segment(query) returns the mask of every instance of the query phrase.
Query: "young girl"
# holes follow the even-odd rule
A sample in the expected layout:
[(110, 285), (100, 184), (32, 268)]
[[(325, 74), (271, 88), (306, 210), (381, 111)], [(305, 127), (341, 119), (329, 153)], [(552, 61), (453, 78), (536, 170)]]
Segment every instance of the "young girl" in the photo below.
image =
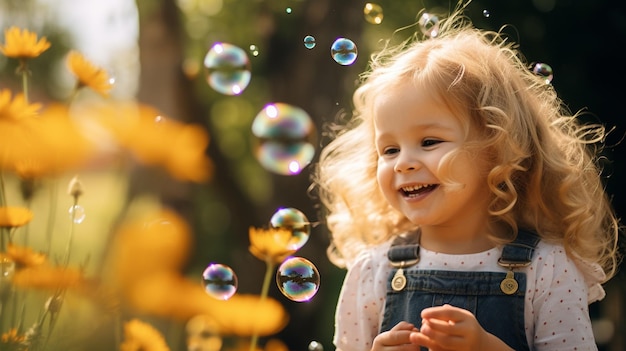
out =
[(587, 304), (604, 298), (602, 284), (614, 275), (617, 263), (618, 221), (604, 191), (596, 154), (605, 132), (601, 125), (584, 125), (575, 114), (568, 113), (551, 85), (531, 71), (514, 45), (498, 33), (478, 30), (458, 13), (441, 22), (437, 36), (407, 42), (376, 55), (355, 94), (353, 119), (322, 151), (314, 180), (327, 213), (326, 222), (333, 236), (329, 254), (334, 263), (348, 268), (336, 312), (335, 347), (341, 351), (392, 350), (544, 350), (596, 350)]

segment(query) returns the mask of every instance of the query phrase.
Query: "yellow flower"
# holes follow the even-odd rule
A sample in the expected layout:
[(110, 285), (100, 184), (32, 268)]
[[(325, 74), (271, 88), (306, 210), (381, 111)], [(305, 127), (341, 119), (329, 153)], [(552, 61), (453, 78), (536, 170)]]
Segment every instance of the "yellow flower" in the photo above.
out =
[(6, 89), (0, 90), (0, 123), (13, 123), (18, 122), (28, 117), (33, 117), (37, 115), (41, 105), (37, 103), (33, 104), (28, 103), (24, 95), (22, 94), (16, 94), (14, 98), (12, 98), (12, 94), (10, 90)]
[(77, 77), (79, 88), (85, 86), (90, 87), (91, 89), (105, 97), (108, 97), (109, 92), (112, 88), (111, 79), (105, 70), (96, 66), (88, 60), (80, 53), (76, 51), (70, 51), (67, 56), (67, 65), (71, 72)]
[(254, 333), (261, 336), (273, 335), (285, 327), (289, 318), (286, 310), (278, 301), (269, 297), (263, 298), (257, 295), (241, 294), (236, 294), (227, 300), (219, 300), (208, 295), (200, 283), (186, 278), (177, 272), (163, 272), (158, 274), (150, 274), (137, 278), (135, 283), (128, 295), (129, 306), (140, 313), (179, 320), (186, 320), (199, 314), (206, 315), (214, 321), (219, 334), (224, 335), (250, 336)]
[(276, 228), (264, 229), (249, 227), (249, 233), (250, 243), (249, 250), (254, 256), (264, 261), (271, 261), (275, 263), (280, 263), (289, 256), (293, 254), (296, 250), (288, 248), (293, 235), (290, 230), (282, 228)]
[(27, 267), (25, 268), (39, 266), (45, 263), (47, 259), (46, 255), (34, 251), (28, 247), (23, 247), (12, 244), (9, 244), (7, 248), (7, 254), (10, 259), (17, 264), (18, 268)]
[(0, 349), (4, 350), (6, 346), (7, 350), (18, 350), (22, 347), (24, 342), (26, 341), (26, 336), (18, 334), (17, 328), (12, 328), (7, 332), (3, 333), (0, 339), (0, 346), (4, 346)]
[(201, 125), (188, 124), (164, 117), (155, 108), (145, 105), (130, 105), (118, 104), (104, 107), (100, 110), (101, 123), (110, 130), (120, 145), (129, 151), (140, 163), (150, 166), (159, 166), (164, 168), (175, 178), (182, 181), (188, 181), (200, 183), (208, 181), (211, 174), (212, 164), (206, 153), (206, 149), (209, 143), (209, 135)]
[(33, 214), (28, 208), (7, 206), (8, 207), (0, 207), (0, 227), (7, 227), (9, 228), (22, 226), (30, 222), (33, 218)]
[(31, 267), (18, 270), (14, 274), (12, 281), (14, 285), (25, 288), (46, 289), (51, 289), (49, 290), (77, 287), (84, 282), (82, 274), (79, 270), (62, 267), (56, 267), (41, 265), (42, 266)]
[(6, 56), (12, 58), (25, 59), (37, 57), (51, 46), (50, 42), (44, 37), (38, 40), (36, 34), (25, 29), (21, 29), (14, 26), (5, 30), (5, 45), (0, 45), (0, 52)]
[(170, 350), (165, 340), (159, 331), (149, 324), (148, 324), (137, 319), (133, 319), (125, 323), (124, 328), (124, 340), (120, 346), (120, 351), (168, 351)]
[(67, 107), (59, 104), (51, 104), (36, 118), (24, 118), (18, 121), (4, 123), (0, 118), (0, 168), (13, 171), (24, 179), (34, 179), (49, 175), (55, 175), (81, 166), (92, 156), (94, 148), (93, 143), (87, 139), (70, 118)]
[(5, 89), (0, 91), (0, 169), (13, 169), (16, 163), (23, 159), (24, 150), (29, 148), (32, 141), (35, 140), (35, 133), (37, 116), (41, 107), (39, 104), (29, 104), (23, 94), (16, 94), (14, 99), (10, 90)]

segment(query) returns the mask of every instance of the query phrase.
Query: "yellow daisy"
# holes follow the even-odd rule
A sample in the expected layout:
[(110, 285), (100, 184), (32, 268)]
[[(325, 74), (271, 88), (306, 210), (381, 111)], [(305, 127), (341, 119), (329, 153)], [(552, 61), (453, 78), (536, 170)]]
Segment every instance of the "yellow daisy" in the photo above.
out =
[(40, 109), (41, 109), (41, 105), (37, 103), (29, 104), (24, 95), (20, 93), (13, 97), (11, 91), (7, 89), (0, 90), (0, 123), (18, 122), (28, 117), (32, 117), (37, 116)]
[(44, 265), (21, 269), (16, 271), (12, 279), (13, 284), (18, 287), (48, 290), (71, 288), (79, 287), (80, 284), (84, 283), (83, 275), (79, 270), (67, 267), (56, 267)]
[(105, 97), (107, 97), (112, 88), (111, 79), (105, 70), (95, 65), (88, 60), (80, 53), (76, 51), (70, 51), (67, 56), (67, 64), (69, 69), (78, 78), (78, 88), (86, 86)]
[(13, 26), (5, 30), (5, 44), (0, 46), (0, 52), (6, 56), (11, 58), (26, 59), (38, 57), (38, 56), (49, 48), (51, 45), (44, 36), (38, 40), (36, 34), (27, 30)]
[[(213, 164), (206, 154), (206, 150), (209, 143), (209, 136), (207, 132), (200, 124), (188, 124), (165, 117), (156, 109), (148, 105), (118, 104), (102, 108), (100, 112), (103, 125), (109, 129), (122, 147), (128, 150), (135, 158), (139, 162), (145, 165), (162, 167), (172, 176), (179, 180), (200, 183), (208, 181), (211, 176)], [(117, 116), (122, 118), (113, 118)]]
[(13, 97), (10, 90), (5, 89), (0, 91), (0, 169), (12, 169), (17, 162), (23, 159), (24, 150), (26, 150), (35, 139), (34, 137), (37, 119), (32, 117), (38, 116), (41, 106), (38, 104), (29, 104), (23, 94), (17, 94)]
[(46, 262), (47, 258), (45, 254), (36, 252), (31, 248), (18, 246), (13, 244), (9, 244), (7, 248), (7, 256), (13, 260), (19, 268), (25, 267), (25, 268), (38, 266), (43, 264)]
[(22, 226), (30, 222), (33, 217), (33, 213), (27, 208), (6, 206), (8, 207), (0, 207), (0, 227), (7, 227), (9, 228)]
[(136, 318), (125, 323), (124, 328), (124, 340), (120, 346), (120, 351), (168, 351), (170, 350), (166, 343), (166, 341), (158, 330), (149, 324), (141, 321)]
[(258, 228), (250, 227), (249, 232), (250, 243), (249, 250), (254, 256), (264, 261), (271, 261), (277, 263), (281, 262), (296, 251), (288, 247), (293, 235), (290, 230), (281, 228), (262, 229)]

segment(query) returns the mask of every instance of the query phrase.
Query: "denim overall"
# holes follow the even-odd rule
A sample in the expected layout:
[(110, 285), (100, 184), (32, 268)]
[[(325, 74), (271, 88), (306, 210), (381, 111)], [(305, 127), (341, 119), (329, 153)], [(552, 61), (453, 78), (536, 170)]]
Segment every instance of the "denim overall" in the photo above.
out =
[(488, 272), (403, 269), (416, 264), (419, 260), (418, 233), (396, 239), (387, 253), (393, 267), (389, 280), (381, 332), (389, 330), (400, 321), (407, 321), (419, 328), (421, 321), (420, 312), (425, 308), (447, 304), (468, 310), (474, 314), (480, 324), (485, 330), (498, 337), (515, 350), (529, 350), (525, 332), (524, 313), (524, 295), (526, 288), (526, 274), (522, 272), (513, 272), (513, 269), (530, 265), (534, 249), (540, 239), (536, 234), (520, 230), (515, 240), (504, 246), (498, 264), (508, 269), (507, 273), (497, 272)]

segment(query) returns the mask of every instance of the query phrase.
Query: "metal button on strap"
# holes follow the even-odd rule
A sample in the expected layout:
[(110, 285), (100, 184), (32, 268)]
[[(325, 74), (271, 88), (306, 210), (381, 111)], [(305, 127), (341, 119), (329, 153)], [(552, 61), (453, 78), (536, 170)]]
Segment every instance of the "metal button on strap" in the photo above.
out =
[(518, 282), (515, 280), (513, 271), (508, 271), (505, 278), (501, 281), (500, 286), (501, 289), (504, 294), (510, 295), (515, 293), (518, 289)]
[(406, 285), (407, 280), (405, 276), (404, 275), (403, 268), (399, 268), (394, 275), (392, 280), (391, 283), (392, 289), (395, 291), (401, 291)]

